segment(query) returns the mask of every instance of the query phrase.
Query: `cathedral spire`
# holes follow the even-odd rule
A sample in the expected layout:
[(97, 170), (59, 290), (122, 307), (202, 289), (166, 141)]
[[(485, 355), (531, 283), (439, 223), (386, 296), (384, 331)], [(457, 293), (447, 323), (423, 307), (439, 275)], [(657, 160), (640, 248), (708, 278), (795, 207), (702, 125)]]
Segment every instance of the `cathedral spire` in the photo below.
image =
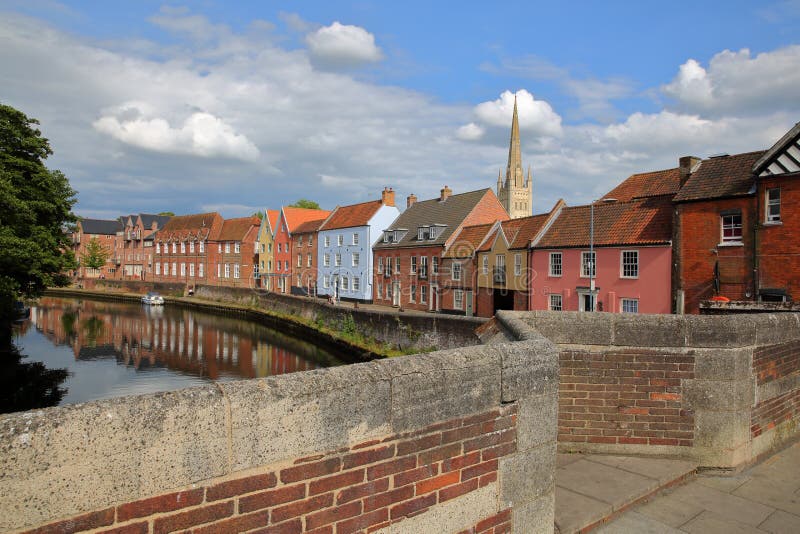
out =
[(506, 174), (506, 187), (521, 187), (523, 184), (523, 174), (521, 160), (521, 155), (517, 103), (517, 98), (515, 93), (512, 123), (508, 162)]

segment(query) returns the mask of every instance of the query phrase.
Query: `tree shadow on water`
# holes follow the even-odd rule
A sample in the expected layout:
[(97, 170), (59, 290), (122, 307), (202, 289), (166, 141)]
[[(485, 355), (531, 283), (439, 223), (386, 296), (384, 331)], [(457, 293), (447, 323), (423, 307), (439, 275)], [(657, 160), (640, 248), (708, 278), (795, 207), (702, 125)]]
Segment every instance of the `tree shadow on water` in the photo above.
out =
[[(5, 332), (0, 332), (0, 413), (6, 413), (43, 408), (58, 405), (68, 390), (61, 386), (69, 375), (67, 369), (49, 369), (39, 362), (23, 362), (25, 357), (11, 340), (10, 329)], [(4, 330), (1, 325), (0, 330)]]

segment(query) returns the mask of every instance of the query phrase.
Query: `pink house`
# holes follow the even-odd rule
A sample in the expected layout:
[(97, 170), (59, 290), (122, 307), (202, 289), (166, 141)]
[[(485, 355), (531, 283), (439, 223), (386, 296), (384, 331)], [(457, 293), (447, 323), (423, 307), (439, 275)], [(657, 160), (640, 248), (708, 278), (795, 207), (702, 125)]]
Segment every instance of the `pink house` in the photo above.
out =
[(623, 202), (602, 202), (594, 204), (594, 218), (593, 259), (590, 247), (591, 206), (564, 207), (552, 223), (532, 244), (529, 261), (534, 273), (530, 295), (530, 310), (627, 312), (634, 313), (671, 313), (671, 194)]

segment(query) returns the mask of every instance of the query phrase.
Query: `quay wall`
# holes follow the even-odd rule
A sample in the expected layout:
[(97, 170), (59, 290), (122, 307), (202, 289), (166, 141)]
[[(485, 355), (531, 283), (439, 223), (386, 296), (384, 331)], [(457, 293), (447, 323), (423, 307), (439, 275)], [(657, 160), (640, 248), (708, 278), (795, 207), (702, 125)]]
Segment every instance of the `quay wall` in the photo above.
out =
[(553, 532), (554, 482), (557, 422), (558, 352), (545, 338), (533, 336), (523, 342), (470, 347), (239, 382), (223, 383), (166, 393), (114, 399), (0, 416), (0, 531), (37, 532), (232, 532), (261, 528), (270, 532), (506, 532)]
[(800, 418), (800, 314), (792, 313), (717, 316), (636, 315), (601, 313), (551, 312), (500, 312), (495, 323), (483, 329), (496, 339), (525, 339), (527, 335), (542, 335), (558, 346), (560, 365), (558, 432), (559, 449), (565, 451), (667, 456), (691, 459), (708, 468), (736, 469), (782, 447), (788, 441), (797, 437)]

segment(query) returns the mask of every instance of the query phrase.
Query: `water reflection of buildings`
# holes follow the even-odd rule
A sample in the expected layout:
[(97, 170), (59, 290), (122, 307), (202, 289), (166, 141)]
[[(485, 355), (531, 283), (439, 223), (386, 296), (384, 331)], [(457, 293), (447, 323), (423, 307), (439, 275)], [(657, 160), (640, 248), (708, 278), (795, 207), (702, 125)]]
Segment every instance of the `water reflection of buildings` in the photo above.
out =
[(115, 359), (119, 363), (141, 371), (165, 367), (177, 372), (217, 379), (224, 376), (259, 377), (313, 369), (338, 362), (327, 352), (311, 344), (276, 332), (261, 325), (232, 318), (192, 312), (177, 308), (144, 307), (137, 304), (49, 298), (43, 298), (32, 312), (32, 322), (53, 344), (70, 345), (76, 360)]

